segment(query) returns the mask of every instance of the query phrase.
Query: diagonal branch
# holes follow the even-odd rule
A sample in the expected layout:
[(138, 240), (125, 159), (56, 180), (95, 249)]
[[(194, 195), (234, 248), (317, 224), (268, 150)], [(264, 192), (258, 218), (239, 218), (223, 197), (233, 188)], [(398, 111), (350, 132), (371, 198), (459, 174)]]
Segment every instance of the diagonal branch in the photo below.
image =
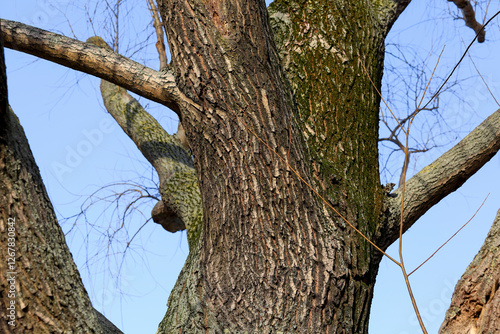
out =
[[(144, 156), (153, 166), (158, 174), (160, 182), (160, 193), (163, 199), (153, 208), (152, 217), (155, 222), (161, 225), (170, 232), (187, 229), (188, 239), (191, 248), (199, 235), (201, 228), (202, 209), (200, 192), (192, 159), (188, 151), (183, 147), (182, 140), (178, 135), (171, 136), (163, 128), (125, 89), (102, 79), (101, 84), (101, 92), (106, 109), (135, 144)], [(110, 48), (101, 37), (95, 36), (88, 39), (89, 43), (98, 45), (109, 50)]]
[[(500, 108), (485, 120), (460, 142), (436, 160), (406, 182), (403, 218), (404, 232), (415, 223), (426, 211), (445, 197), (456, 190), (495, 155), (500, 149)], [(402, 186), (387, 199), (388, 211), (388, 222), (381, 234), (380, 239), (377, 243), (383, 250), (399, 237), (399, 228)]]
[(469, 0), (447, 0), (452, 2), (461, 10), (463, 14), (463, 18), (465, 22), (467, 27), (469, 27), (474, 30), (474, 31), (478, 36), (478, 42), (481, 43), (485, 41), (485, 31), (483, 25), (478, 22), (475, 17), (475, 12)]
[(116, 53), (111, 50), (83, 42), (17, 22), (1, 19), (1, 28), (5, 46), (9, 48), (23, 52), (63, 65), (67, 67), (93, 75), (116, 84), (153, 101), (160, 103), (179, 113), (179, 106), (182, 101), (182, 96), (176, 86), (173, 73), (166, 71), (159, 72), (129, 59)]
[(393, 0), (393, 1), (395, 5), (395, 9), (394, 14), (395, 18), (399, 17), (399, 16), (406, 8), (409, 4), (410, 4), (411, 0)]
[(98, 320), (102, 328), (103, 332), (103, 334), (123, 334), (123, 332), (119, 329), (108, 319), (101, 313), (98, 310), (94, 309), (95, 312)]
[(170, 232), (187, 229), (190, 248), (194, 237), (198, 237), (202, 214), (201, 203), (201, 197), (196, 174), (190, 154), (183, 147), (179, 138), (169, 135), (153, 117), (143, 109), (139, 102), (135, 99), (122, 88), (103, 80), (101, 84), (101, 91), (106, 108), (125, 132), (134, 142), (144, 156), (153, 166), (157, 172), (160, 180), (160, 193), (163, 199), (155, 207), (152, 212), (153, 220), (161, 225)]

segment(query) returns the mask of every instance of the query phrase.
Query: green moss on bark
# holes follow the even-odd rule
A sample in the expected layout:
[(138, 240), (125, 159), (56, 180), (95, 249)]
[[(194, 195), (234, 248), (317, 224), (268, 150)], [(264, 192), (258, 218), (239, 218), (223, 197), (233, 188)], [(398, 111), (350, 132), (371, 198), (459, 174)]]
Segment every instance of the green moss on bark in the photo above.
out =
[[(375, 234), (380, 223), (382, 200), (378, 164), (378, 117), (380, 99), (369, 78), (380, 88), (382, 72), (384, 33), (379, 18), (384, 16), (382, 12), (391, 9), (387, 1), (372, 3), (365, 1), (330, 1), (320, 0), (308, 1), (276, 0), (269, 8), (272, 28), (284, 68), (291, 83), (298, 109), (300, 127), (307, 142), (316, 186), (324, 197), (346, 218), (370, 238)], [(348, 258), (355, 283), (352, 288), (364, 291), (371, 297), (379, 256), (374, 256), (374, 251), (368, 242), (347, 227), (346, 234), (334, 236), (344, 244), (352, 258)], [(356, 305), (354, 313), (366, 320), (370, 302), (363, 305)], [(344, 223), (337, 217), (336, 222), (342, 230), (346, 228)]]

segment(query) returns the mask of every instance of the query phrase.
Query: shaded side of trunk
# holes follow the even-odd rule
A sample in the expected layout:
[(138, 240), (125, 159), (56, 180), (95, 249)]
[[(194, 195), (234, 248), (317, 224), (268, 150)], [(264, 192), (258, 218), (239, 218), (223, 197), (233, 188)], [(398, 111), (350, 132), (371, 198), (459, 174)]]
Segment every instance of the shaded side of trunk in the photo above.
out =
[[(369, 1), (277, 0), (270, 5), (271, 23), (284, 68), (292, 87), (298, 109), (298, 123), (306, 140), (315, 183), (319, 191), (337, 211), (371, 240), (377, 242), (380, 227), (384, 222), (381, 215), (383, 198), (378, 166), (378, 133), (380, 92), (383, 64), (384, 37), (386, 28), (384, 14), (391, 9), (384, 0), (378, 5), (386, 4), (387, 8), (381, 8)], [(355, 326), (351, 329), (357, 333), (367, 332), (370, 306), (381, 253), (377, 251), (359, 234), (339, 219), (338, 215), (331, 213), (332, 219), (338, 221), (343, 233), (335, 238), (341, 241), (345, 250), (343, 255), (348, 277), (342, 308), (337, 311), (352, 319)]]
[(450, 333), (496, 333), (500, 332), (500, 317), (499, 313), (500, 307), (500, 209), (484, 243), (480, 250), (466, 270), (457, 284), (453, 295), (451, 304), (448, 310), (444, 321), (440, 329), (440, 333), (445, 334)]
[[(66, 245), (63, 233), (58, 223), (22, 128), (17, 118), (8, 105), (6, 76), (3, 55), (3, 48), (0, 44), (1, 63), (0, 98), (0, 242), (2, 257), (0, 264), (0, 320), (0, 333), (103, 333), (100, 321), (91, 304), (71, 255)], [(120, 333), (102, 315), (102, 319), (108, 326), (106, 332)]]

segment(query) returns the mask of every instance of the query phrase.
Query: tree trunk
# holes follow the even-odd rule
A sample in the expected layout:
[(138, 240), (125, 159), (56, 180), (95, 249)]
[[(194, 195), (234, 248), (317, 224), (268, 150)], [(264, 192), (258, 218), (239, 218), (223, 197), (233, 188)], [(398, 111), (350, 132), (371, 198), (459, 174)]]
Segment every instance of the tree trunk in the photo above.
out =
[[(377, 8), (363, 2), (313, 3), (311, 7), (277, 1), (272, 9), (274, 26), (291, 86), (282, 72), (263, 3), (168, 1), (159, 5), (167, 29), (176, 81), (180, 90), (199, 107), (179, 110), (193, 153), (201, 190), (204, 216), (202, 245), (191, 254), (177, 287), (170, 297), (168, 313), (160, 326), (160, 332), (183, 330), (189, 332), (199, 330), (241, 332), (366, 332), (374, 282), (380, 257), (366, 241), (333, 212), (329, 212), (306, 182), (325, 197), (353, 225), (370, 238), (374, 237), (382, 217), (383, 195), (379, 180), (377, 156), (378, 109), (379, 97), (363, 68), (362, 62), (376, 86), (380, 87), (385, 26), (379, 25)], [(347, 29), (345, 22), (350, 26), (364, 29)], [(296, 110), (292, 90), (298, 102)], [(192, 272), (196, 277), (186, 278)]]
[(2, 42), (0, 37), (0, 181), (0, 244), (2, 256), (0, 263), (0, 302), (2, 310), (0, 314), (0, 333), (122, 333), (103, 316), (95, 311), (91, 304), (71, 255), (66, 245), (64, 236), (58, 223), (24, 133), (19, 121), (8, 105), (6, 76)]
[(122, 90), (103, 83), (103, 94), (107, 108), (158, 171), (164, 208), (155, 211), (159, 222), (181, 219), (188, 230), (190, 254), (169, 299), (167, 312), (157, 333), (233, 332), (238, 333), (302, 332), (313, 333), (366, 333), (373, 288), (381, 255), (368, 240), (384, 249), (399, 237), (399, 211), (403, 205), (404, 230), (408, 228), (429, 208), (458, 187), (500, 149), (500, 110), (432, 166), (456, 164), (462, 168), (427, 168), (406, 183), (405, 202), (400, 189), (389, 197), (380, 184), (377, 157), (379, 87), (382, 74), (384, 39), (393, 22), (408, 4), (409, 0), (354, 1), (296, 0), (276, 0), (270, 9), (271, 21), (263, 1), (225, 0), (159, 0), (159, 8), (172, 53), (172, 63), (165, 71), (156, 72), (107, 50), (8, 21), (3, 33), (9, 46), (98, 76), (168, 106), (178, 113), (188, 138), (200, 191), (189, 191), (192, 203), (202, 203), (203, 209), (183, 207), (181, 180), (171, 176), (184, 171), (190, 175), (189, 189), (194, 190), (195, 184), (190, 164), (178, 165), (182, 161), (168, 152), (170, 148), (184, 156), (175, 139), (168, 138)]
[(453, 295), (451, 304), (446, 314), (445, 320), (440, 329), (440, 334), (465, 333), (496, 333), (500, 332), (500, 316), (499, 316), (500, 304), (500, 210), (499, 210), (487, 237), (482, 247), (457, 284)]

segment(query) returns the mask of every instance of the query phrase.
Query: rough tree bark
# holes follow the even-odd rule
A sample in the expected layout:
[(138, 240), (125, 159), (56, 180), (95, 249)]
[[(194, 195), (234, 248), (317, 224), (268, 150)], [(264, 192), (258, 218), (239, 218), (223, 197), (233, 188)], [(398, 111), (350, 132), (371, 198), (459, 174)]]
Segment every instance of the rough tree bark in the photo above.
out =
[(467, 333), (498, 333), (500, 329), (500, 316), (499, 316), (500, 304), (500, 210), (499, 210), (493, 223), (493, 225), (485, 241), (479, 252), (468, 267), (456, 286), (451, 305), (446, 314), (446, 318), (440, 329), (440, 334)]
[[(381, 256), (350, 224), (383, 249), (399, 237), (398, 211), (404, 203), (404, 229), (409, 228), (425, 211), (459, 186), (493, 156), (500, 147), (499, 110), (447, 154), (407, 182), (404, 202), (399, 188), (392, 195), (380, 185), (377, 148), (379, 97), (377, 93), (381, 81), (385, 38), (391, 26), (410, 1), (276, 0), (267, 12), (263, 1), (227, 0), (171, 0), (157, 2), (172, 54), (172, 63), (161, 71), (154, 71), (114, 53), (98, 37), (91, 40), (94, 46), (3, 19), (2, 33), (8, 46), (103, 78), (101, 88), (106, 107), (159, 173), (162, 200), (153, 212), (156, 221), (168, 229), (188, 228), (190, 254), (169, 299), (167, 312), (157, 333), (233, 332), (238, 333), (298, 332), (321, 333), (366, 333), (374, 283)], [(134, 99), (114, 83), (160, 103), (178, 113), (187, 135), (194, 163), (177, 138), (169, 136)], [(436, 168), (450, 163), (457, 162), (456, 168)], [(477, 144), (472, 152), (463, 149)]]
[(0, 262), (0, 302), (2, 309), (0, 313), (0, 333), (122, 333), (101, 314), (93, 309), (71, 254), (66, 245), (64, 236), (57, 220), (23, 130), (17, 118), (8, 105), (7, 85), (2, 40), (0, 35), (0, 181), (0, 247), (3, 258)]

